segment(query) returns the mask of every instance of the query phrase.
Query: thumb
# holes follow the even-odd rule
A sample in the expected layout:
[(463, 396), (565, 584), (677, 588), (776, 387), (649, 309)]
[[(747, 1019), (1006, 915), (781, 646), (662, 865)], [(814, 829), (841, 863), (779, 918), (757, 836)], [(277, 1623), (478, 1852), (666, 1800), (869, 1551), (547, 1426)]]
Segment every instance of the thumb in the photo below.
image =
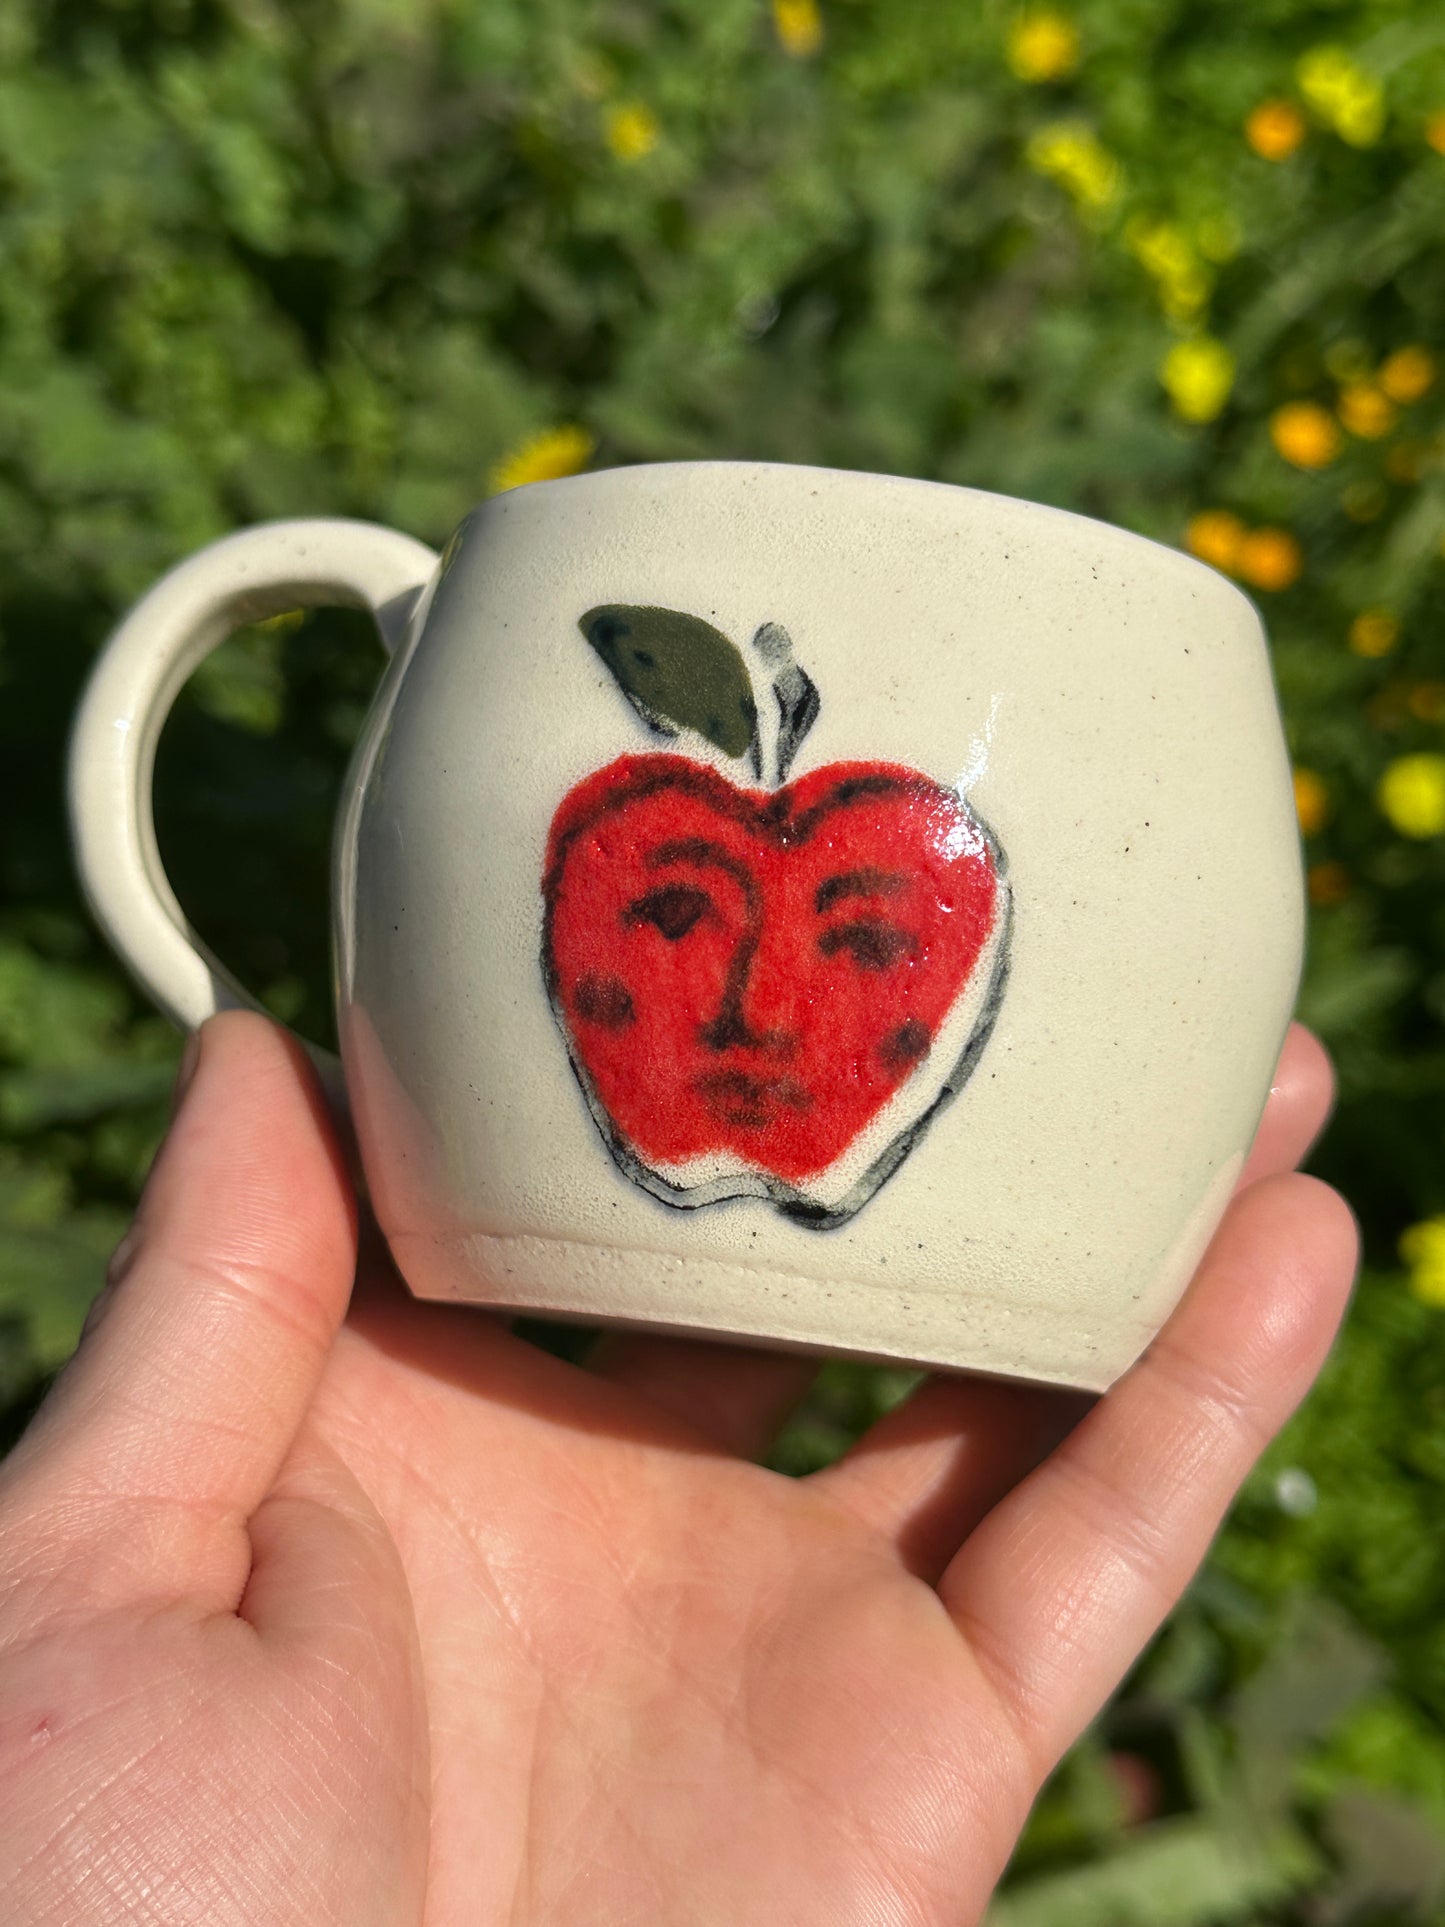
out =
[(105, 1294), (74, 1357), (4, 1470), (13, 1499), (29, 1494), (64, 1531), (114, 1555), (86, 1562), (97, 1575), (119, 1571), (147, 1586), (174, 1582), (187, 1592), (216, 1588), (234, 1604), (249, 1559), (244, 1525), (272, 1484), (300, 1425), (347, 1304), (355, 1263), (355, 1207), (313, 1074), (297, 1041), (259, 1016), (234, 1011), (211, 1019), (192, 1042), (187, 1085)]

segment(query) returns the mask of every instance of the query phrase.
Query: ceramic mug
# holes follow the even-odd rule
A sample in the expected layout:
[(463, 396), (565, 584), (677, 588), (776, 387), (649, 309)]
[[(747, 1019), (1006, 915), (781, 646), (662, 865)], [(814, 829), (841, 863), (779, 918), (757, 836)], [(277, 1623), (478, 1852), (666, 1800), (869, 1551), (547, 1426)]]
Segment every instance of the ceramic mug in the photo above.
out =
[(1080, 516), (953, 486), (780, 465), (687, 463), (634, 467), (535, 485), (490, 500), (463, 521), (440, 556), (393, 530), (329, 519), (266, 524), (218, 542), (171, 572), (129, 615), (100, 657), (76, 724), (70, 789), (79, 866), (98, 921), (155, 1001), (183, 1026), (248, 998), (188, 930), (157, 857), (149, 795), (154, 748), (168, 704), (194, 664), (234, 626), (306, 603), (370, 609), (391, 656), (343, 793), (333, 861), (336, 986), (345, 1086), (374, 1210), (413, 1292), (534, 1314), (689, 1332), (1103, 1389), (1137, 1356), (1177, 1301), (1226, 1205), (1261, 1114), (1297, 990), (1305, 918), (1290, 774), (1264, 638), (1252, 604), (1223, 578), (1180, 553)]

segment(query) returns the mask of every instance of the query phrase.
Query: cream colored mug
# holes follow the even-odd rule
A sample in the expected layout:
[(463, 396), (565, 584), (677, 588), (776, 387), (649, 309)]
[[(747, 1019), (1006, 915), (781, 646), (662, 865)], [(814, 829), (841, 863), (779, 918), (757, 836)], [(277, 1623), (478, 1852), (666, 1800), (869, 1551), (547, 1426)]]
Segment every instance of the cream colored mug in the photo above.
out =
[(1261, 1114), (1299, 983), (1304, 902), (1289, 770), (1264, 638), (1253, 605), (1221, 577), (1180, 553), (1073, 514), (957, 487), (783, 465), (687, 462), (596, 473), (503, 494), (468, 515), (440, 556), (393, 530), (332, 519), (266, 524), (218, 542), (175, 569), (127, 617), (99, 658), (74, 730), (70, 794), (79, 868), (99, 923), (158, 1005), (185, 1027), (249, 998), (189, 931), (157, 856), (149, 790), (155, 746), (169, 702), (198, 660), (236, 626), (306, 603), (370, 610), (391, 656), (344, 790), (333, 857), (336, 990), (345, 1087), (375, 1214), (414, 1293), (493, 1307), (1104, 1388), (1138, 1355), (1178, 1299), (1225, 1207)]

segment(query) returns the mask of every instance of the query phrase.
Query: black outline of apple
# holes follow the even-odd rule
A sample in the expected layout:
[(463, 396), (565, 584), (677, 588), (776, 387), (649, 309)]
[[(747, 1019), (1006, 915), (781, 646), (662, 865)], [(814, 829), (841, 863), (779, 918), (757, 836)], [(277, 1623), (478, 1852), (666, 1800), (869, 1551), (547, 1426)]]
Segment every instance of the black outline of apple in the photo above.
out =
[[(760, 738), (754, 678), (737, 646), (703, 619), (649, 605), (604, 605), (580, 617), (578, 626), (612, 673), (619, 690), (651, 733), (668, 738), (699, 736), (759, 777), (768, 764), (770, 790), (783, 788), (795, 753), (820, 712), (819, 690), (794, 658), (788, 633), (777, 623), (763, 623), (754, 636), (753, 647), (769, 678), (778, 717), (767, 752)], [(960, 1052), (927, 1106), (903, 1126), (841, 1196), (827, 1203), (809, 1195), (848, 1158), (850, 1148), (802, 1186), (749, 1166), (685, 1186), (672, 1183), (639, 1155), (619, 1130), (595, 1088), (565, 1010), (553, 961), (552, 929), (557, 885), (575, 827), (543, 876), (544, 915), (541, 962), (547, 997), (588, 1110), (615, 1163), (635, 1185), (671, 1208), (691, 1210), (737, 1198), (763, 1198), (796, 1222), (818, 1230), (837, 1228), (852, 1218), (902, 1164), (932, 1123), (967, 1083), (993, 1031), (1010, 971), (1013, 910), (1006, 857), (996, 835), (958, 791), (934, 784), (954, 799), (990, 854), (995, 881), (995, 915), (985, 944), (954, 1000), (944, 1024), (977, 997), (981, 970), (988, 970), (986, 986)], [(630, 681), (626, 656), (629, 618), (645, 618), (656, 634), (664, 618), (673, 618), (681, 635), (679, 662), (692, 646), (715, 652), (711, 689), (733, 694), (721, 716), (698, 707), (694, 685), (683, 681), (684, 701), (658, 704), (656, 650), (642, 652), (644, 672)], [(733, 781), (707, 761), (693, 766), (737, 793), (742, 820), (758, 819), (764, 807), (753, 802), (758, 792)], [(936, 1054), (933, 1046), (873, 1115), (875, 1119), (893, 1105)], [(669, 709), (692, 707), (700, 721), (678, 721)], [(740, 722), (750, 733), (741, 755), (728, 745), (740, 741)], [(733, 683), (737, 667), (742, 669), (741, 690)]]

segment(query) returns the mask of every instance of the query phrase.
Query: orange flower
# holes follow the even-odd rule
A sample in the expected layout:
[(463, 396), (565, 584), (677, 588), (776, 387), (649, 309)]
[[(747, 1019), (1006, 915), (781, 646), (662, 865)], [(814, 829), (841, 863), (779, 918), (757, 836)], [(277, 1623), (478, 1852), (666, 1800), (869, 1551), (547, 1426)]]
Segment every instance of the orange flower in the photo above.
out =
[(1338, 861), (1326, 860), (1310, 866), (1307, 878), (1309, 901), (1318, 906), (1329, 906), (1345, 900), (1351, 893), (1352, 885), (1348, 871)]
[(1394, 351), (1381, 366), (1378, 377), (1379, 387), (1391, 401), (1407, 405), (1421, 398), (1433, 386), (1437, 372), (1436, 361), (1429, 349), (1420, 344), (1413, 344)]
[(1304, 140), (1307, 129), (1303, 115), (1290, 100), (1272, 97), (1260, 103), (1252, 110), (1245, 123), (1245, 139), (1252, 150), (1261, 157), (1273, 162), (1283, 161), (1295, 152)]
[(1327, 786), (1317, 772), (1298, 765), (1293, 772), (1294, 799), (1300, 830), (1305, 837), (1312, 837), (1322, 829), (1330, 813), (1330, 801)]
[(1271, 438), (1278, 453), (1296, 467), (1309, 470), (1321, 468), (1335, 460), (1340, 451), (1342, 440), (1337, 424), (1325, 408), (1316, 403), (1303, 401), (1283, 405), (1272, 413), (1269, 426)]
[(1221, 510), (1205, 510), (1191, 518), (1185, 530), (1185, 545), (1189, 552), (1201, 560), (1226, 573), (1236, 573), (1240, 550), (1248, 532), (1243, 522), (1230, 512)]
[(1348, 644), (1352, 652), (1364, 658), (1373, 659), (1385, 656), (1395, 647), (1400, 631), (1400, 619), (1387, 610), (1375, 608), (1361, 612), (1351, 623), (1348, 635)]
[(1266, 527), (1250, 531), (1241, 543), (1236, 564), (1237, 573), (1253, 586), (1266, 591), (1282, 591), (1294, 584), (1303, 572), (1304, 560), (1301, 548), (1295, 537), (1285, 529)]
[(1369, 381), (1350, 384), (1341, 393), (1338, 406), (1339, 418), (1351, 433), (1363, 439), (1378, 439), (1389, 433), (1398, 418), (1396, 404), (1378, 387)]
[(1427, 144), (1438, 153), (1445, 155), (1445, 109), (1431, 115), (1426, 123), (1424, 132)]

